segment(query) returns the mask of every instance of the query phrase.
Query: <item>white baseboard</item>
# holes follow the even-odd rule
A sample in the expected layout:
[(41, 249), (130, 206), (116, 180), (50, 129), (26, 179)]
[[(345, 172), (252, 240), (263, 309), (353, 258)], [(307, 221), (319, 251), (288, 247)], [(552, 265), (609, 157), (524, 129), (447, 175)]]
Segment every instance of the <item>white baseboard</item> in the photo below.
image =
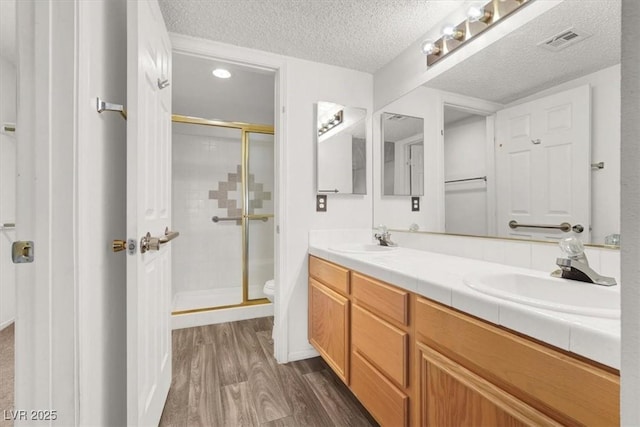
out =
[(319, 356), (319, 354), (313, 347), (309, 347), (308, 349), (301, 350), (290, 352), (289, 351), (288, 357), (288, 361), (290, 362), (294, 361), (307, 359)]
[(265, 303), (251, 306), (239, 307), (186, 314), (172, 315), (172, 329), (179, 329), (214, 324), (264, 317), (273, 315), (273, 303)]

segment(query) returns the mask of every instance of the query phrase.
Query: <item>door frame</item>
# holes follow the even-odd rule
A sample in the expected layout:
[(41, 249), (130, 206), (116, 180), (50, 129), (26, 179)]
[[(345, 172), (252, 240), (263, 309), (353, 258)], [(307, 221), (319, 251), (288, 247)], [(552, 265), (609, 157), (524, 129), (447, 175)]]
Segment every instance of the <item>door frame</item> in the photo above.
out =
[(18, 106), (16, 136), (18, 142), (16, 220), (16, 240), (34, 240), (34, 263), (17, 265), (16, 277), (15, 408), (26, 410), (23, 418), (16, 422), (16, 426), (35, 422), (29, 418), (29, 409), (55, 410), (56, 424), (76, 426), (79, 422), (79, 309), (78, 249), (81, 234), (77, 225), (78, 176), (76, 160), (78, 141), (78, 23), (78, 1), (68, 2), (25, 0), (16, 3), (18, 74)]
[(274, 281), (279, 285), (275, 287), (274, 314), (274, 356), (279, 363), (285, 363), (289, 361), (289, 333), (287, 309), (287, 301), (283, 301), (284, 294), (282, 288), (287, 276), (287, 260), (285, 244), (288, 232), (286, 207), (289, 196), (288, 191), (286, 169), (282, 166), (287, 164), (286, 124), (287, 66), (286, 58), (278, 55), (208, 40), (195, 38), (173, 33), (169, 33), (173, 52), (188, 55), (227, 62), (248, 67), (271, 71), (275, 73), (274, 142), (276, 165), (274, 196), (275, 225), (276, 229), (274, 254), (275, 264)]
[(496, 198), (495, 177), (495, 149), (494, 145), (495, 135), (495, 115), (497, 111), (505, 107), (501, 104), (481, 100), (451, 93), (442, 93), (440, 98), (438, 122), (441, 130), (438, 139), (438, 152), (441, 166), (439, 169), (439, 189), (441, 213), (440, 217), (442, 230), (445, 230), (445, 222), (446, 218), (445, 205), (445, 194), (444, 145), (444, 107), (450, 107), (467, 111), (476, 115), (484, 116), (486, 120), (485, 145), (485, 149), (486, 155), (485, 160), (486, 164), (487, 190), (487, 230), (489, 235), (496, 230), (495, 207)]

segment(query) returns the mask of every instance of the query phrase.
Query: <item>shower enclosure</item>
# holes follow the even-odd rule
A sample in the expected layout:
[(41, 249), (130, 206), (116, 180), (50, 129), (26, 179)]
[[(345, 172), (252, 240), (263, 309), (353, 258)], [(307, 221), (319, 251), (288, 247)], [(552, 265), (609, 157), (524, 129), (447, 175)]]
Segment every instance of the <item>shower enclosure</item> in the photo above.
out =
[(274, 277), (274, 149), (273, 126), (220, 121), (173, 115), (172, 184), (173, 226), (181, 231), (181, 238), (176, 240), (173, 250), (172, 278), (173, 282), (173, 314), (178, 315), (219, 309), (269, 303), (262, 291), (264, 283)]

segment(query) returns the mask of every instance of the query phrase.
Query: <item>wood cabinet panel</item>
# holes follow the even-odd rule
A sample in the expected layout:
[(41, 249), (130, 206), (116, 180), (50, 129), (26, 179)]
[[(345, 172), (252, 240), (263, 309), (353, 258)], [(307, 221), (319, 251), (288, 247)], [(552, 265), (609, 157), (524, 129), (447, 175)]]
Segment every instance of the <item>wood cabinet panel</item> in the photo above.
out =
[(311, 256), (309, 258), (309, 275), (334, 290), (344, 295), (349, 295), (349, 270), (337, 265), (321, 259)]
[(408, 308), (410, 293), (373, 279), (352, 271), (351, 280), (351, 287), (352, 297), (358, 302), (370, 307), (380, 314), (389, 318), (405, 326), (409, 324), (409, 312)]
[(352, 358), (351, 388), (354, 393), (374, 417), (379, 422), (381, 426), (391, 426), (396, 427), (408, 425), (409, 417), (409, 398), (398, 389), (386, 378), (382, 375), (366, 360), (355, 351)]
[(619, 424), (619, 377), (613, 373), (507, 331), (423, 298), (417, 298), (416, 309), (416, 339), (440, 351), (461, 364), (563, 423), (605, 426)]
[(420, 381), (421, 385), (420, 404), (420, 425), (427, 427), (454, 426), (460, 427), (493, 426), (510, 426), (514, 427), (531, 426), (560, 426), (557, 422), (531, 407), (439, 353), (425, 346), (418, 344), (420, 355)]
[(348, 299), (313, 279), (309, 279), (309, 325), (308, 334), (310, 342), (344, 382), (348, 384), (349, 375), (349, 310), (350, 304)]
[(379, 318), (367, 310), (353, 303), (352, 308), (351, 331), (353, 350), (359, 352), (369, 360), (380, 370), (399, 385), (404, 387), (408, 387), (408, 364), (409, 360), (408, 349), (409, 334), (393, 326), (389, 323)]

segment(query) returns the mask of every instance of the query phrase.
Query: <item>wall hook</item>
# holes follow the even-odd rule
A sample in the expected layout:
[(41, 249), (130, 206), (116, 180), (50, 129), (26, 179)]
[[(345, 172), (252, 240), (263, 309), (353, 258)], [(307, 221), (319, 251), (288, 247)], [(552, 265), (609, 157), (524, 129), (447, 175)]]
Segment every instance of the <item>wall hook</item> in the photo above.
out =
[(98, 113), (102, 113), (104, 111), (110, 111), (119, 112), (124, 119), (127, 120), (127, 114), (125, 109), (123, 105), (110, 103), (105, 101), (98, 97), (96, 100), (96, 109)]

